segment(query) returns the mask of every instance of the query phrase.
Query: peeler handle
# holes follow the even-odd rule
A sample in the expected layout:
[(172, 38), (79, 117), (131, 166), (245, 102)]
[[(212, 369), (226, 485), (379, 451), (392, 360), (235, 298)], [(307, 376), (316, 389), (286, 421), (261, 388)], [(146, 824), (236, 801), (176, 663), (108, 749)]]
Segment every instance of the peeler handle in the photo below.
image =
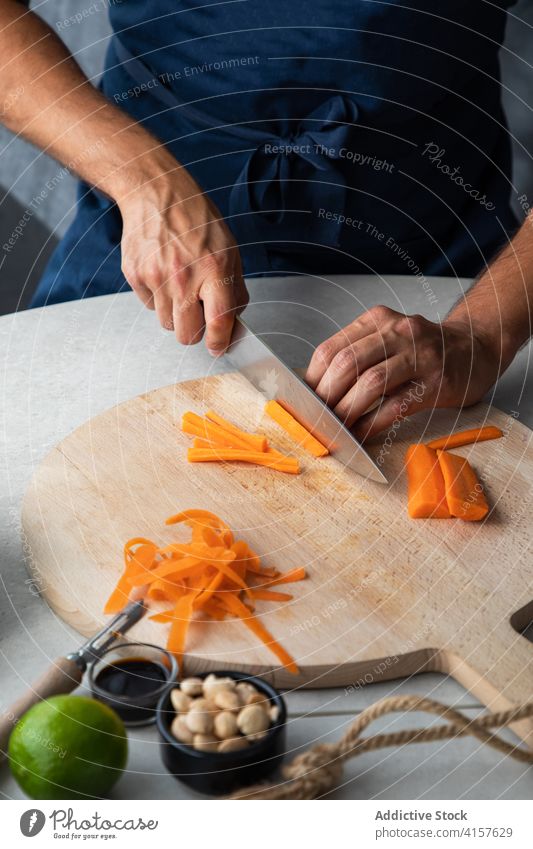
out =
[(83, 675), (83, 671), (75, 661), (66, 657), (61, 657), (53, 661), (48, 668), (30, 687), (20, 698), (7, 708), (3, 709), (0, 718), (0, 761), (4, 758), (7, 752), (8, 741), (12, 731), (24, 713), (34, 704), (53, 695), (69, 693), (80, 685)]

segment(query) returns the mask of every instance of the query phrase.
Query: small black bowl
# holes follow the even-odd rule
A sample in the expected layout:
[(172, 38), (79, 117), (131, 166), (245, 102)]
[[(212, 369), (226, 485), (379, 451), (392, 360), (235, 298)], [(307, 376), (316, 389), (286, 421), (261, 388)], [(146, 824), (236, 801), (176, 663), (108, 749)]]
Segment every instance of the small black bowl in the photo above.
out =
[[(213, 796), (227, 794), (240, 787), (263, 780), (279, 766), (285, 754), (287, 713), (285, 703), (278, 691), (261, 679), (234, 671), (216, 670), (216, 675), (250, 683), (266, 696), (279, 710), (279, 716), (272, 724), (264, 738), (251, 744), (245, 749), (224, 753), (198, 751), (176, 740), (170, 732), (170, 726), (176, 714), (170, 702), (170, 688), (161, 698), (156, 711), (157, 728), (161, 737), (161, 755), (167, 770), (179, 780), (201, 793)], [(205, 678), (209, 673), (204, 673), (194, 677)]]

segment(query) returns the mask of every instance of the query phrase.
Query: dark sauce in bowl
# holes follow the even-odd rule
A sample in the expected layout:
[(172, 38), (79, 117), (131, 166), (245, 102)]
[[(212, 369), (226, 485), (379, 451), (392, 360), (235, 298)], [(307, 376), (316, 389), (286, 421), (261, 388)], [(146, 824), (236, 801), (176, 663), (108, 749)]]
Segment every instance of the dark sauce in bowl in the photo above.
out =
[(116, 710), (126, 723), (137, 723), (151, 720), (147, 713), (154, 710), (162, 688), (168, 680), (169, 670), (162, 664), (140, 657), (127, 657), (122, 659), (118, 659), (102, 668), (95, 677), (94, 683), (98, 689), (98, 698)]

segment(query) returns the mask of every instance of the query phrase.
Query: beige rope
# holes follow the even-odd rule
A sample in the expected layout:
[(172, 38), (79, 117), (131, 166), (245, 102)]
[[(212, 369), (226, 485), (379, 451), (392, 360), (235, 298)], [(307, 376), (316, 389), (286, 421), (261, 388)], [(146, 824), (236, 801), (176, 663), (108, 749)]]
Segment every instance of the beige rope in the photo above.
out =
[[(506, 755), (524, 763), (533, 764), (533, 751), (509, 743), (489, 730), (508, 726), (520, 720), (533, 717), (533, 702), (508, 710), (486, 714), (472, 721), (452, 708), (430, 699), (407, 695), (382, 699), (361, 712), (336, 744), (317, 744), (296, 757), (282, 769), (283, 781), (277, 784), (255, 786), (241, 790), (228, 798), (235, 799), (310, 799), (319, 797), (337, 787), (342, 779), (344, 761), (352, 757), (387, 747), (449, 739), (461, 736), (471, 735)], [(414, 729), (365, 737), (360, 736), (365, 728), (376, 719), (388, 713), (401, 711), (423, 711), (440, 716), (448, 723), (422, 729)]]

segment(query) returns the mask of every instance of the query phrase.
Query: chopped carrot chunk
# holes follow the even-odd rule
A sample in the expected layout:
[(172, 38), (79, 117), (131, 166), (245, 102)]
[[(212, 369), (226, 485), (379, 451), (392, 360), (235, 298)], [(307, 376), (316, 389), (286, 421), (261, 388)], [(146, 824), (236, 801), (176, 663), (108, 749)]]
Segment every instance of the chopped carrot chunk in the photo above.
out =
[(437, 451), (438, 459), (444, 480), (447, 505), (451, 515), (467, 521), (478, 521), (484, 518), (489, 512), (489, 506), (486, 500), (482, 486), (476, 474), (468, 461), (464, 458), (446, 451)]
[(408, 513), (411, 518), (448, 518), (450, 514), (446, 500), (444, 480), (436, 451), (421, 443), (410, 445), (406, 453), (406, 466), (408, 478)]

